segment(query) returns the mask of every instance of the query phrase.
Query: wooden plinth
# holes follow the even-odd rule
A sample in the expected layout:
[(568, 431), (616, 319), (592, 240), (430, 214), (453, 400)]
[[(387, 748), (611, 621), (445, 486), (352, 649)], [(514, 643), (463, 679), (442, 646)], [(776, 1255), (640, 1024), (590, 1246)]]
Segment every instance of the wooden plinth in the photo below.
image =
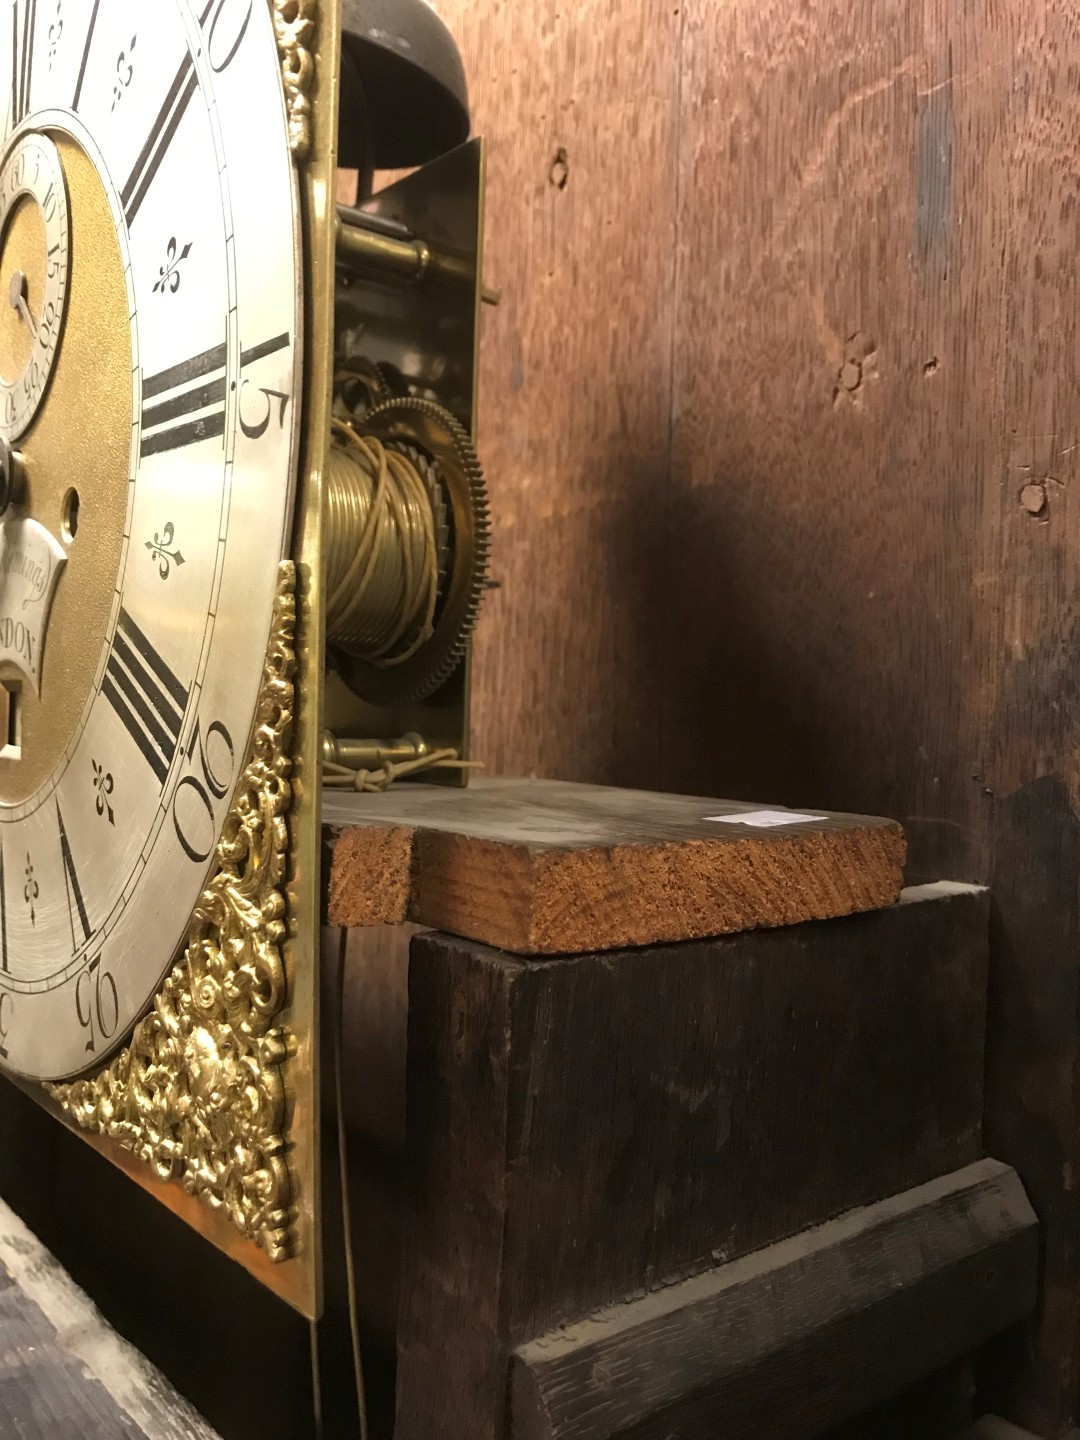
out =
[(985, 1160), (673, 1286), (530, 1341), (514, 1356), (511, 1384), (513, 1440), (601, 1440), (632, 1435), (637, 1440), (725, 1436), (725, 1440), (800, 1440), (930, 1374), (1031, 1312), (1035, 1304), (1038, 1255), (1037, 1221), (1015, 1171), (993, 1160)]
[[(604, 1391), (605, 1365), (593, 1367), (596, 1407), (562, 1389), (533, 1341), (693, 1279), (679, 1324), (690, 1334), (717, 1294), (743, 1274), (725, 1267), (765, 1247), (983, 1160), (982, 1127), (989, 896), (974, 887), (941, 884), (905, 892), (900, 904), (868, 914), (685, 944), (547, 959), (523, 959), (465, 940), (435, 934), (414, 939), (409, 969), (407, 1174), (398, 1327), (397, 1440), (510, 1440), (510, 1436), (709, 1440), (719, 1432), (714, 1404), (733, 1352), (671, 1346), (672, 1365), (653, 1392)], [(832, 1420), (946, 1362), (1029, 1308), (1035, 1291), (1034, 1225), (1014, 1176), (993, 1167), (900, 1203), (901, 1236), (883, 1210), (866, 1220), (876, 1239), (852, 1241), (843, 1225), (805, 1275), (784, 1251), (764, 1267), (787, 1292), (784, 1313), (764, 1314), (768, 1280), (745, 1316), (745, 1373), (762, 1374), (752, 1346), (777, 1339), (796, 1358), (799, 1324), (814, 1363), (800, 1373), (817, 1421)], [(875, 1356), (862, 1388), (844, 1389), (845, 1344), (862, 1333), (835, 1280), (846, 1264), (862, 1274)], [(837, 1377), (824, 1411), (813, 1394), (818, 1368)], [(645, 1309), (616, 1315), (612, 1333), (638, 1329)], [(768, 1435), (787, 1435), (781, 1410), (770, 1411)], [(565, 1423), (555, 1417), (561, 1393), (576, 1407)], [(677, 1374), (681, 1354), (698, 1369)]]
[(676, 796), (556, 782), (480, 779), (463, 791), (405, 784), (382, 796), (331, 792), (324, 798), (324, 822), (331, 856), (328, 921), (343, 928), (410, 921), (525, 954), (585, 952), (682, 940), (845, 915), (893, 904), (900, 892), (906, 844), (900, 826), (889, 820), (852, 815), (790, 812), (790, 823), (761, 827), (732, 817), (760, 818), (764, 807), (696, 797)]

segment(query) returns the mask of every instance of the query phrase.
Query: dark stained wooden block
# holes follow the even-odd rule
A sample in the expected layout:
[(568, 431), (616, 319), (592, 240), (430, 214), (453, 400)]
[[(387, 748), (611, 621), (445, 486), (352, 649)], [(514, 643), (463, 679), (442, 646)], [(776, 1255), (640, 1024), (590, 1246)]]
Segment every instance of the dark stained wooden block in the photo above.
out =
[(1031, 1312), (1036, 1302), (1039, 1226), (1015, 1171), (987, 1159), (665, 1289), (531, 1341), (517, 1350), (513, 1363), (511, 1432), (515, 1440), (667, 1440), (675, 1433), (683, 1440), (803, 1440), (935, 1371)]
[(906, 841), (896, 822), (872, 817), (776, 810), (727, 801), (540, 780), (479, 779), (464, 791), (404, 784), (381, 796), (327, 791), (322, 811), (331, 853), (328, 922), (345, 927), (409, 921), (526, 954), (569, 953), (682, 940), (849, 914), (895, 903), (901, 888)]
[(682, 945), (531, 961), (438, 934), (414, 940), (410, 970), (407, 1163), (411, 1209), (406, 1217), (399, 1307), (398, 1440), (502, 1440), (510, 1352), (550, 1329), (702, 1271), (981, 1159), (988, 896), (975, 887), (938, 884), (905, 892), (900, 904), (865, 915)]

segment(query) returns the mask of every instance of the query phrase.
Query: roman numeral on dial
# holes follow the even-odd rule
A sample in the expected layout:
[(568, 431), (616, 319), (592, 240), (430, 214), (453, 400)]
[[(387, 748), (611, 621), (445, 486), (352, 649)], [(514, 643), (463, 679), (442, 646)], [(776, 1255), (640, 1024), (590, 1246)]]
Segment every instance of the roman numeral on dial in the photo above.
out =
[(223, 343), (144, 380), (141, 452), (142, 457), (183, 447), (207, 438), (224, 435), (226, 388), (225, 371), (227, 346)]
[(6, 895), (4, 880), (4, 865), (2, 845), (0, 845), (0, 963), (5, 972), (9, 967), (7, 933)]
[[(92, 932), (81, 887), (74, 864), (71, 850), (60, 809), (57, 802), (57, 816), (65, 878), (65, 885), (72, 941), (72, 950), (76, 951), (79, 945), (90, 939)], [(76, 921), (82, 936), (77, 935)]]
[(121, 193), (121, 199), (129, 228), (133, 224), (181, 122), (198, 85), (198, 80), (190, 50), (185, 55), (129, 177)]
[(100, 0), (94, 0), (89, 23), (87, 30), (72, 106), (73, 111), (78, 111), (92, 43), (96, 26), (100, 4)]
[(102, 684), (102, 694), (106, 697), (161, 784), (165, 783), (169, 768), (177, 748), (188, 698), (188, 692), (125, 609), (121, 610), (111, 654)]
[[(205, 439), (224, 435), (226, 408), (226, 345), (222, 343), (144, 380), (143, 391), (141, 457), (184, 447)], [(241, 353), (241, 368), (289, 346), (291, 336), (284, 332)]]
[[(13, 5), (13, 51), (12, 114), (13, 126), (17, 126), (28, 114), (36, 20), (37, 0), (27, 0), (24, 8), (17, 3)], [(24, 10), (20, 27), (20, 9)]]

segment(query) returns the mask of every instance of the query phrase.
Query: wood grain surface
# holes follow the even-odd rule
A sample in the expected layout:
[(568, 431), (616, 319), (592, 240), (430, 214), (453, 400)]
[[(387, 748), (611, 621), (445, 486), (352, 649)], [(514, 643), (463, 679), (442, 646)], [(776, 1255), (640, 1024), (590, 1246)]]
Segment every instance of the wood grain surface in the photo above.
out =
[(672, 185), (678, 158), (676, 53), (681, 19), (672, 0), (636, 0), (631, 6), (602, 0), (469, 3), (455, 0), (439, 7), (461, 44), (469, 70), (476, 132), (489, 136), (490, 201), (495, 213), (487, 232), (485, 275), (503, 290), (500, 307), (485, 314), (480, 390), (482, 458), (492, 480), (493, 575), (475, 650), (478, 751), (495, 771), (656, 787), (660, 780), (659, 605), (662, 597), (676, 252)]
[(217, 1440), (217, 1435), (156, 1369), (109, 1326), (92, 1303), (14, 1213), (0, 1201), (0, 1435), (11, 1440), (193, 1440)]
[(688, 1280), (532, 1340), (515, 1353), (511, 1386), (514, 1440), (686, 1440), (802, 1440), (948, 1364), (1029, 1313), (1035, 1305), (1038, 1267), (1038, 1224), (1015, 1171), (986, 1159)]
[(860, 816), (772, 811), (732, 802), (558, 782), (481, 779), (462, 792), (422, 786), (400, 786), (383, 795), (327, 793), (322, 811), (331, 857), (328, 911), (330, 924), (348, 927), (405, 919), (526, 954), (579, 952), (680, 940), (848, 914), (893, 904), (900, 894), (905, 849), (903, 833), (893, 821)]
[(861, 915), (686, 944), (553, 959), (519, 959), (473, 942), (435, 934), (414, 939), (409, 971), (406, 1174), (398, 1329), (397, 1440), (505, 1440), (505, 1391), (510, 1351), (539, 1334), (717, 1265), (981, 1158), (988, 895), (975, 887), (937, 885), (906, 892), (900, 904)]
[[(109, 1364), (101, 1383), (131, 1382), (117, 1394), (148, 1440), (178, 1440), (177, 1427), (195, 1422), (177, 1400), (176, 1391), (206, 1420), (206, 1431), (233, 1440), (298, 1440), (313, 1433), (313, 1405), (309, 1323), (218, 1250), (7, 1080), (0, 1080), (0, 1188), (17, 1221), (0, 1205), (0, 1260), (55, 1327), (65, 1356), (82, 1358), (94, 1373), (103, 1360)], [(156, 1393), (157, 1408), (173, 1418), (173, 1429), (147, 1409), (133, 1410), (134, 1397), (147, 1400), (146, 1371), (131, 1358), (114, 1360), (104, 1342), (111, 1328), (159, 1372)], [(48, 1440), (77, 1440), (82, 1431), (57, 1425), (47, 1431)], [(75, 1286), (83, 1293), (81, 1307), (70, 1298)], [(19, 1436), (0, 1425), (3, 1440)], [(338, 1432), (328, 1426), (326, 1440), (338, 1440)]]
[(895, 815), (910, 835), (913, 874), (992, 883), (997, 911), (993, 969), (989, 1128), (993, 1150), (1019, 1168), (1045, 1224), (1044, 1311), (1013, 1420), (1057, 1435), (1076, 1411), (1080, 1358), (1080, 1108), (1073, 1079), (1080, 1061), (1080, 863), (1077, 630), (1080, 613), (1080, 452), (1076, 152), (1080, 136), (1080, 41), (1070, 0), (988, 2), (731, 0), (723, 6), (439, 0), (464, 49), (477, 122), (491, 143), (487, 270), (504, 303), (485, 317), (480, 442), (492, 474), (496, 579), (476, 646), (476, 751), (496, 773), (533, 773)]

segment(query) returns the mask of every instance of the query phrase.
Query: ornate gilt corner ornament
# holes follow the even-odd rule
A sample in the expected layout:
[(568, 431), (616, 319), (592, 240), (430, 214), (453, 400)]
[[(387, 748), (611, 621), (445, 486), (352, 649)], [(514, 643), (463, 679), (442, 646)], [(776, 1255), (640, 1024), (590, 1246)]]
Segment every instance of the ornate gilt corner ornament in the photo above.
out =
[(315, 29), (316, 0), (273, 0), (273, 18), (280, 56), (288, 119), (289, 140), (294, 157), (298, 160), (306, 159), (310, 146), (311, 118), (311, 91), (315, 65), (311, 44)]
[(286, 999), (284, 878), (287, 861), (295, 665), (295, 566), (289, 560), (280, 566), (271, 633), (249, 758), (218, 845), (215, 868), (193, 914), (184, 959), (172, 970), (150, 1013), (136, 1026), (130, 1045), (97, 1077), (46, 1088), (77, 1125), (108, 1137), (146, 1162), (161, 1179), (176, 1179), (212, 1209), (224, 1212), (237, 1229), (279, 1262), (292, 1254), (295, 1194), (283, 1135), (285, 1100), (282, 1067), (289, 1054), (289, 1034), (275, 1022)]

